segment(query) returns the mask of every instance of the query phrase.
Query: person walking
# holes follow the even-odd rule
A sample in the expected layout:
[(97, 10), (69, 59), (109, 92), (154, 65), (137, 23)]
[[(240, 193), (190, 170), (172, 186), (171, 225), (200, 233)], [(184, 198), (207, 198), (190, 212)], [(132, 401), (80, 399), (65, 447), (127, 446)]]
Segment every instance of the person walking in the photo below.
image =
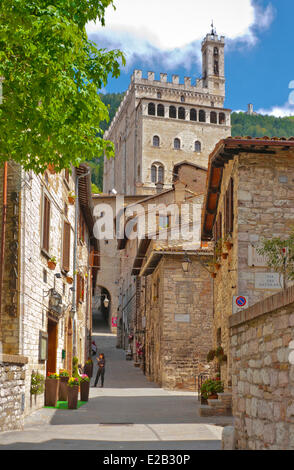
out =
[(104, 384), (105, 366), (105, 360), (104, 353), (100, 353), (98, 359), (97, 357), (98, 368), (94, 385), (94, 387), (96, 387), (99, 380), (99, 377), (101, 377), (101, 386), (102, 388)]

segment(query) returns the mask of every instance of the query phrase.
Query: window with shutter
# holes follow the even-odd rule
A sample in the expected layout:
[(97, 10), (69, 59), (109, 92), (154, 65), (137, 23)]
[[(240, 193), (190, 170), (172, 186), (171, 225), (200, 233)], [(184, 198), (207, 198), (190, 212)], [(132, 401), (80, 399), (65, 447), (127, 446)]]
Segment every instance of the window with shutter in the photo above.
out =
[(77, 274), (76, 281), (76, 303), (78, 309), (81, 293), (81, 278), (79, 274)]
[(69, 223), (65, 221), (64, 220), (63, 239), (63, 264), (62, 264), (64, 272), (69, 272), (70, 268), (70, 232), (71, 228)]
[(44, 194), (43, 199), (43, 216), (42, 237), (42, 250), (49, 254), (49, 250), (50, 246), (49, 247), (50, 237), (50, 201), (48, 197)]
[(228, 191), (229, 192), (228, 199), (229, 216), (228, 217), (228, 229), (230, 234), (232, 234), (233, 230), (234, 216), (234, 182), (232, 178), (230, 180)]

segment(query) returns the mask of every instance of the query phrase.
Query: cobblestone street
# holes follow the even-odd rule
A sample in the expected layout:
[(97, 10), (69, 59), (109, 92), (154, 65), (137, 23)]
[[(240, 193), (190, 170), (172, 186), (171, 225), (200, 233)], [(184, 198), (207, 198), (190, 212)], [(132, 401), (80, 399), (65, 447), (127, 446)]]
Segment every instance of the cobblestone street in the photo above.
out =
[(92, 377), (89, 402), (77, 410), (64, 410), (42, 409), (26, 419), (24, 431), (5, 432), (0, 434), (0, 449), (31, 450), (72, 449), (113, 450), (126, 449), (143, 450), (220, 449), (222, 426), (232, 422), (230, 417), (199, 418), (197, 409), (198, 405), (196, 393), (164, 390), (147, 381), (141, 370), (134, 367), (133, 361), (126, 361), (124, 351), (116, 348), (116, 337), (100, 326), (99, 332), (94, 333), (93, 337), (98, 347), (98, 352), (105, 352), (106, 368), (104, 388), (93, 388), (96, 368)]

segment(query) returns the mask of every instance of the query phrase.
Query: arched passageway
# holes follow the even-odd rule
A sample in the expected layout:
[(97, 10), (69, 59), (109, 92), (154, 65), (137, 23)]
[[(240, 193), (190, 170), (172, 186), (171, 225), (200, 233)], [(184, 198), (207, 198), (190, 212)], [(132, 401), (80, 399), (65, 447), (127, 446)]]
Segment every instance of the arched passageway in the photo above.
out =
[(112, 305), (111, 301), (111, 297), (109, 291), (105, 288), (101, 286), (97, 286), (94, 298), (93, 306), (92, 319), (92, 328), (93, 332), (109, 332), (111, 329), (111, 305)]

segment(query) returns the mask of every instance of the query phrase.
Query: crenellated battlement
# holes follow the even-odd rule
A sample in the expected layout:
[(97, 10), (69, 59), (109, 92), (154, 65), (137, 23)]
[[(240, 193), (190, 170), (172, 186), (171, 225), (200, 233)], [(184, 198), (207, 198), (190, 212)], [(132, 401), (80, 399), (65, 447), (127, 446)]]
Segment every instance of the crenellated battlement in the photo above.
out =
[(225, 44), (225, 37), (223, 36), (219, 36), (216, 34), (209, 34), (209, 32), (203, 40), (202, 43), (202, 48), (204, 44), (205, 45), (206, 42), (214, 42), (220, 44)]
[(131, 77), (131, 82), (137, 84), (145, 85), (149, 85), (152, 83), (157, 86), (161, 84), (165, 86), (174, 85), (178, 88), (186, 89), (197, 88), (202, 88), (202, 79), (198, 78), (194, 79), (194, 85), (192, 82), (192, 77), (184, 77), (184, 83), (180, 83), (180, 78), (178, 74), (173, 74), (170, 81), (168, 81), (168, 73), (160, 73), (160, 77), (158, 81), (155, 77), (155, 72), (151, 71), (147, 72), (147, 77), (143, 77), (143, 73), (142, 70), (136, 69), (133, 73)]

